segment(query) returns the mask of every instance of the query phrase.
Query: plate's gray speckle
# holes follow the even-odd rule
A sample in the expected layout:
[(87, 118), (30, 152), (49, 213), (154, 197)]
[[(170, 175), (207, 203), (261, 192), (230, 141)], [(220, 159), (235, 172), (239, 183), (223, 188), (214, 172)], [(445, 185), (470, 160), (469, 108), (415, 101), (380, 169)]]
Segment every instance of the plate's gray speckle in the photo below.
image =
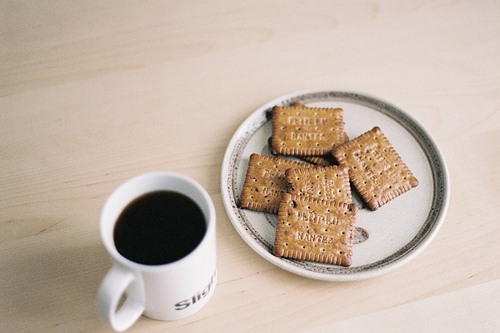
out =
[(357, 232), (356, 236), (354, 240), (354, 244), (357, 244), (362, 243), (368, 240), (369, 236), (369, 234), (367, 230), (363, 228), (359, 227), (357, 227)]

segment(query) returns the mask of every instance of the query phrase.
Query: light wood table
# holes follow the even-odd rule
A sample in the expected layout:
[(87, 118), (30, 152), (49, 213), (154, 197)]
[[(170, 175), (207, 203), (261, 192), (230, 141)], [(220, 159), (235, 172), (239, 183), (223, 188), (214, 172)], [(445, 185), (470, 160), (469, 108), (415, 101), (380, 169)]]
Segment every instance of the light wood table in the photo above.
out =
[[(373, 1), (367, 2), (313, 1), (298, 2), (232, 1), (104, 1), (1, 1), (0, 6), (0, 332), (105, 332), (111, 329), (96, 316), (95, 297), (100, 282), (111, 263), (99, 238), (99, 215), (104, 202), (113, 189), (130, 177), (149, 171), (176, 171), (196, 179), (208, 190), (216, 205), (219, 282), (214, 297), (200, 313), (179, 322), (161, 322), (142, 317), (131, 331), (138, 332), (369, 332), (500, 332), (500, 216), (498, 208), (500, 193), (500, 5), (498, 1)], [(237, 234), (224, 210), (219, 184), (223, 154), (234, 131), (249, 114), (272, 99), (300, 90), (318, 88), (357, 90), (385, 99), (406, 111), (431, 133), (447, 160), (451, 184), (451, 200), (446, 220), (437, 237), (421, 255), (397, 270), (377, 278), (347, 283), (316, 281), (287, 272), (262, 259)]]

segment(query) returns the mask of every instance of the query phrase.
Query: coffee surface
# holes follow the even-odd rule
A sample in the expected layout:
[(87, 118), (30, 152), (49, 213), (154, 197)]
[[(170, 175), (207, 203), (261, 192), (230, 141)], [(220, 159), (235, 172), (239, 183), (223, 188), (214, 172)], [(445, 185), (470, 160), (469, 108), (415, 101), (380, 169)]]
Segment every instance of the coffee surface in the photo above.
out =
[(140, 196), (126, 206), (120, 215), (114, 229), (114, 242), (119, 253), (130, 260), (141, 264), (154, 265), (160, 265), (176, 261), (184, 257), (194, 250), (204, 237), (206, 230), (206, 224), (204, 216), (198, 205), (188, 197), (175, 191), (156, 191)]

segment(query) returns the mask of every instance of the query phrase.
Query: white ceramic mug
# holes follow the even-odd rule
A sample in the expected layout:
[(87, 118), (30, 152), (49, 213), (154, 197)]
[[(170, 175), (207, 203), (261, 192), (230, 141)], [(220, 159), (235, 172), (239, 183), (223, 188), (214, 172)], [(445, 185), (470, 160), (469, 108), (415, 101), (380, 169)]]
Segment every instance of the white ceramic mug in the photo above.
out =
[[(114, 191), (108, 199), (103, 209), (100, 224), (102, 241), (113, 260), (113, 265), (102, 282), (97, 295), (97, 311), (116, 331), (122, 331), (128, 328), (143, 314), (151, 318), (161, 320), (177, 320), (193, 314), (202, 308), (213, 295), (216, 284), (216, 264), (215, 209), (207, 192), (199, 184), (184, 176), (175, 173), (160, 172), (141, 175), (126, 182)], [(147, 265), (134, 262), (121, 255), (116, 248), (113, 237), (114, 227), (121, 213), (130, 202), (144, 194), (162, 190), (178, 192), (192, 199), (200, 208), (204, 216), (206, 224), (206, 231), (200, 243), (188, 255), (170, 263), (158, 265)], [(125, 300), (119, 308), (120, 299)]]

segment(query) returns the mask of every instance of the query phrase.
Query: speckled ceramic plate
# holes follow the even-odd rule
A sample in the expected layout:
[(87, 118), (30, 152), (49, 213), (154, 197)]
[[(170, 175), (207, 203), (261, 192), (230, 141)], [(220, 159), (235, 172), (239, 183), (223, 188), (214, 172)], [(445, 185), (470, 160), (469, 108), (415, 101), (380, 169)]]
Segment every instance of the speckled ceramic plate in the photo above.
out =
[[(300, 92), (278, 98), (266, 104), (251, 114), (236, 131), (227, 148), (222, 165), (221, 188), (225, 208), (230, 219), (236, 230), (247, 244), (260, 255), (275, 265), (296, 274), (315, 279), (335, 281), (346, 281), (364, 279), (380, 275), (400, 267), (422, 252), (435, 236), (444, 220), (449, 200), (449, 179), (444, 159), (431, 136), (410, 116), (398, 108), (377, 98), (353, 92), (324, 90)], [(275, 257), (272, 252), (278, 216), (237, 208), (246, 172), (249, 156), (253, 153), (271, 155), (268, 146), (268, 139), (272, 133), (270, 111), (274, 105), (288, 105), (294, 102), (300, 102), (310, 106), (331, 107), (340, 107), (344, 109), (345, 130), (350, 138), (354, 138), (375, 126), (379, 126), (419, 181), (419, 186), (390, 202), (374, 212), (364, 208), (358, 210), (356, 222), (359, 236), (353, 246), (352, 265), (348, 268), (339, 266)], [(362, 207), (362, 202), (355, 197), (355, 202)]]

